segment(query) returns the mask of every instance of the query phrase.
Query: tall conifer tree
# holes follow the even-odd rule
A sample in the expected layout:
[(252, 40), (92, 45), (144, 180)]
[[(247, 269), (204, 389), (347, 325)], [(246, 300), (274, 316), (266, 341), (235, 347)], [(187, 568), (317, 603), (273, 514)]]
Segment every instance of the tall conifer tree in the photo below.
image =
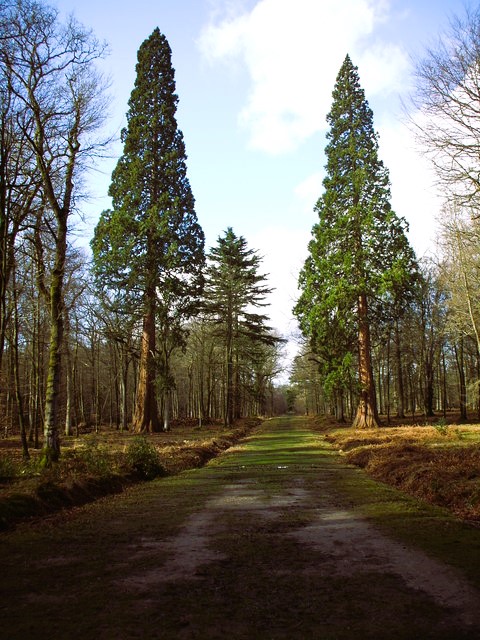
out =
[[(331, 110), (326, 118), (331, 128), (327, 134), (328, 143), (325, 150), (327, 158), (326, 176), (323, 182), (324, 192), (316, 204), (319, 221), (313, 228), (308, 257), (299, 279), (302, 293), (294, 311), (298, 318), (303, 332), (311, 338), (323, 341), (322, 347), (340, 331), (343, 338), (326, 349), (337, 356), (331, 359), (341, 366), (348, 358), (348, 336), (353, 328), (357, 338), (359, 389), (359, 403), (353, 426), (359, 428), (379, 425), (371, 354), (369, 309), (371, 304), (401, 286), (406, 290), (416, 268), (415, 257), (406, 237), (407, 223), (393, 212), (390, 203), (389, 175), (378, 155), (378, 139), (373, 127), (373, 115), (359, 82), (358, 70), (347, 55), (337, 77)], [(337, 351), (343, 344), (343, 359)], [(329, 332), (330, 325), (336, 327), (336, 332)]]
[(272, 334), (272, 329), (266, 324), (268, 316), (253, 311), (266, 305), (265, 298), (272, 290), (265, 285), (266, 276), (258, 272), (261, 261), (260, 256), (253, 250), (248, 248), (245, 238), (236, 236), (232, 228), (228, 228), (223, 237), (219, 237), (217, 245), (212, 248), (209, 254), (209, 263), (206, 270), (206, 279), (204, 308), (207, 315), (214, 324), (225, 351), (225, 406), (224, 410), (225, 424), (230, 425), (234, 419), (239, 417), (239, 365), (242, 348), (243, 353), (254, 345), (263, 344), (273, 345), (280, 340)]
[[(172, 348), (181, 344), (181, 323), (196, 310), (201, 291), (204, 256), (204, 235), (196, 216), (193, 196), (187, 176), (184, 139), (175, 118), (178, 99), (175, 93), (174, 71), (171, 62), (171, 50), (165, 37), (157, 27), (139, 49), (135, 85), (130, 97), (126, 128), (122, 132), (124, 151), (113, 172), (109, 194), (112, 198), (113, 209), (102, 213), (92, 244), (97, 280), (104, 286), (118, 291), (133, 314), (137, 308), (141, 310), (143, 325), (134, 425), (135, 431), (156, 431), (160, 429), (156, 395), (157, 379), (159, 375), (166, 397), (172, 384), (168, 359)], [(161, 330), (161, 349), (157, 348), (156, 328)]]

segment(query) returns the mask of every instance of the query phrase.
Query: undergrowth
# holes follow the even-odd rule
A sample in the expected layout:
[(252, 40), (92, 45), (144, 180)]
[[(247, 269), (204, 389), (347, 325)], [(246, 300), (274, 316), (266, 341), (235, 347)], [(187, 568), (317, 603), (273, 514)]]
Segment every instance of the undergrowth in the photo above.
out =
[(480, 522), (480, 427), (476, 425), (457, 427), (441, 423), (429, 426), (409, 426), (360, 431), (348, 429), (331, 428), (325, 437), (343, 454), (348, 462), (362, 468), (371, 476), (430, 503), (447, 508), (461, 518)]
[[(90, 434), (70, 443), (70, 447), (64, 447), (59, 462), (48, 468), (42, 468), (39, 452), (26, 461), (21, 458), (18, 449), (0, 451), (0, 529), (8, 528), (16, 522), (30, 516), (42, 516), (57, 510), (87, 503), (109, 493), (117, 493), (134, 482), (150, 480), (201, 466), (246, 435), (261, 421), (256, 419), (241, 421), (229, 430), (215, 429), (180, 431), (175, 435), (133, 436), (121, 438), (111, 434)], [(181, 433), (188, 434), (188, 439), (182, 438)], [(217, 437), (207, 437), (214, 432)]]
[(127, 450), (125, 456), (125, 467), (131, 472), (137, 475), (140, 479), (149, 480), (166, 475), (165, 467), (162, 465), (158, 451), (155, 446), (148, 442), (145, 437), (137, 437), (132, 441)]

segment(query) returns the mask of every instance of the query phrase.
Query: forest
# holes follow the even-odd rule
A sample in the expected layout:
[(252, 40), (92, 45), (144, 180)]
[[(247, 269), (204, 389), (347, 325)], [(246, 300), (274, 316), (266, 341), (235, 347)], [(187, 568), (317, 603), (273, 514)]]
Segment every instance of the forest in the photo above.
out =
[(447, 419), (453, 410), (460, 421), (480, 417), (480, 309), (478, 183), (480, 78), (478, 62), (480, 11), (468, 11), (451, 22), (449, 34), (417, 64), (411, 110), (425, 117), (409, 120), (421, 149), (431, 159), (444, 199), (437, 255), (419, 261), (408, 241), (408, 224), (391, 208), (389, 172), (380, 159), (378, 136), (357, 68), (347, 54), (337, 77), (328, 121), (324, 190), (317, 201), (308, 258), (299, 275), (299, 297), (294, 309), (299, 326), (300, 350), (292, 365), (289, 384), (276, 382), (284, 364), (282, 350), (287, 338), (270, 326), (266, 300), (271, 290), (258, 253), (231, 225), (220, 231), (216, 245), (207, 249), (187, 173), (186, 144), (176, 122), (177, 97), (169, 43), (157, 27), (140, 46), (125, 128), (121, 131), (122, 150), (110, 182), (111, 209), (101, 212), (90, 243), (91, 253), (77, 247), (74, 240), (87, 172), (102, 157), (110, 142), (104, 123), (108, 100), (107, 83), (97, 68), (107, 49), (88, 29), (72, 19), (62, 23), (57, 10), (42, 2), (9, 0), (0, 7), (0, 416), (2, 436), (20, 439), (24, 456), (41, 447), (43, 464), (47, 467), (59, 460), (61, 437), (109, 429), (140, 434), (166, 432), (179, 424), (232, 426), (239, 418), (277, 415), (294, 411), (311, 415), (330, 415), (359, 429), (388, 424), (392, 418)]
[(137, 79), (130, 98), (126, 128), (121, 132), (125, 150), (113, 173), (109, 192), (114, 209), (102, 212), (91, 242), (93, 261), (71, 241), (84, 171), (103, 151), (109, 140), (100, 138), (107, 89), (95, 65), (105, 52), (89, 31), (74, 21), (62, 25), (55, 10), (36, 2), (4, 4), (2, 19), (2, 161), (0, 370), (2, 379), (0, 398), (3, 434), (20, 433), (26, 456), (29, 444), (38, 449), (42, 441), (47, 464), (59, 458), (59, 436), (93, 430), (104, 424), (140, 433), (168, 430), (172, 420), (193, 419), (200, 425), (221, 419), (229, 427), (238, 417), (283, 410), (272, 384), (278, 370), (280, 339), (269, 325), (263, 309), (269, 289), (261, 269), (261, 257), (229, 226), (215, 245), (205, 256), (204, 235), (195, 213), (193, 196), (187, 176), (185, 144), (175, 118), (177, 99), (169, 43), (157, 28), (138, 50)]
[[(332, 86), (324, 149), (318, 149), (318, 164), (324, 164), (322, 189), (312, 207), (312, 229), (291, 310), (297, 324), (295, 335), (282, 335), (272, 323), (268, 300), (273, 290), (260, 253), (228, 218), (209, 248), (187, 169), (188, 141), (177, 124), (179, 101), (169, 41), (157, 26), (139, 46), (133, 84), (108, 189), (111, 205), (98, 213), (86, 239), (89, 173), (101, 164), (118, 138), (108, 131), (109, 81), (100, 71), (109, 49), (89, 29), (43, 0), (0, 0), (0, 550), (2, 573), (0, 628), (5, 638), (299, 639), (480, 638), (480, 8), (466, 9), (415, 63), (410, 102), (404, 105), (404, 123), (430, 163), (442, 204), (436, 250), (419, 258), (410, 244), (408, 222), (392, 206), (391, 179), (359, 68), (346, 51)], [(256, 1), (260, 19), (283, 4), (296, 12), (309, 3), (275, 3)], [(367, 3), (369, 16), (386, 3)], [(235, 174), (236, 189), (249, 183)], [(294, 340), (297, 354), (286, 364)]]

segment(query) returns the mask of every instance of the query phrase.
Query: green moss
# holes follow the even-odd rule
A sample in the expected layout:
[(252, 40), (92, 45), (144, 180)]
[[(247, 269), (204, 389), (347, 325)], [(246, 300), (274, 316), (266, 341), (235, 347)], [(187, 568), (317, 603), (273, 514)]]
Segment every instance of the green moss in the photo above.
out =
[(42, 450), (41, 455), (39, 461), (41, 468), (48, 469), (52, 467), (56, 463), (58, 463), (59, 459), (59, 451), (52, 447), (44, 446)]

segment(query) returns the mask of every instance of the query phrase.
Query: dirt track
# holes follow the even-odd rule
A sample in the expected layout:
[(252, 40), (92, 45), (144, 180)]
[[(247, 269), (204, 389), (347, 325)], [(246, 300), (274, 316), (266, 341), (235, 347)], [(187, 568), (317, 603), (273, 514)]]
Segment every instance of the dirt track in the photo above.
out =
[[(246, 638), (251, 639), (436, 638), (453, 640), (480, 637), (480, 593), (459, 571), (394, 538), (363, 518), (344, 488), (359, 472), (340, 463), (301, 419), (283, 419), (266, 423), (255, 436), (204, 468), (136, 488), (121, 496), (116, 496), (34, 528), (27, 526), (0, 538), (5, 591), (1, 599), (0, 626), (6, 639), (20, 638), (175, 639)], [(438, 518), (427, 509), (413, 516), (411, 527), (420, 527), (419, 517)]]

